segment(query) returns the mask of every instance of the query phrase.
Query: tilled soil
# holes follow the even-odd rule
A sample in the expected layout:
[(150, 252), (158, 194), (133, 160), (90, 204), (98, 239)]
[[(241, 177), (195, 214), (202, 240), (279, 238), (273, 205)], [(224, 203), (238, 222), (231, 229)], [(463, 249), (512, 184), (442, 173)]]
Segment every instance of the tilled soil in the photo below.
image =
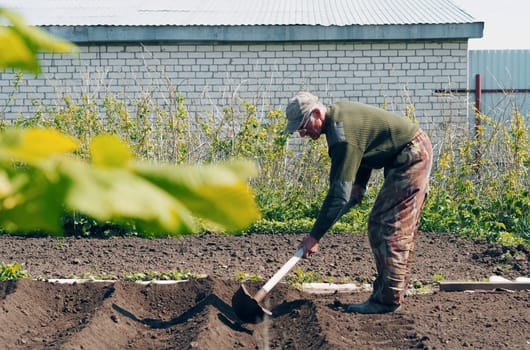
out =
[[(367, 291), (335, 294), (309, 294), (282, 282), (269, 293), (264, 303), (274, 314), (258, 325), (241, 323), (232, 310), (231, 297), (239, 287), (236, 275), (242, 273), (261, 275), (263, 282), (245, 282), (253, 294), (291, 257), (303, 235), (292, 234), (256, 234), (241, 236), (207, 234), (166, 239), (112, 238), (107, 239), (0, 237), (0, 262), (23, 262), (32, 280), (27, 279), (0, 283), (2, 306), (0, 317), (0, 349), (464, 349), (530, 349), (530, 291), (488, 290), (469, 292), (448, 292), (414, 293), (406, 297), (403, 309), (398, 313), (379, 315), (357, 315), (344, 312), (344, 304), (364, 301), (369, 295)], [(418, 241), (412, 279), (415, 285), (430, 284), (441, 275), (446, 280), (482, 281), (495, 274), (510, 279), (530, 276), (529, 251), (523, 247), (507, 249), (446, 234), (422, 233)], [(361, 284), (371, 281), (376, 273), (366, 236), (343, 233), (324, 236), (319, 253), (297, 265), (305, 273), (318, 274), (323, 280), (346, 281)], [(166, 272), (182, 270), (208, 275), (207, 278), (171, 284), (142, 284), (123, 281), (127, 273), (154, 271)], [(67, 284), (45, 281), (51, 279), (87, 276), (113, 278), (119, 281)]]

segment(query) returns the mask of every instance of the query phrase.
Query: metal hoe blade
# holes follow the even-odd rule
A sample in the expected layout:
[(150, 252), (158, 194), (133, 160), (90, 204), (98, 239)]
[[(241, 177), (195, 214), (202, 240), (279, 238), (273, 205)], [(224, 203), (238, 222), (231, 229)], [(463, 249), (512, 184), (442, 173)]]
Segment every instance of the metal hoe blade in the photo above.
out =
[(304, 252), (303, 248), (301, 246), (296, 252), (294, 256), (280, 268), (268, 282), (258, 291), (254, 297), (249, 294), (244, 285), (241, 285), (232, 298), (232, 308), (240, 320), (246, 323), (257, 323), (262, 322), (266, 314), (272, 316), (272, 312), (263, 307), (261, 303), (269, 292), (292, 268), (301, 258)]
[(237, 316), (242, 322), (247, 323), (251, 323), (255, 324), (259, 323), (263, 321), (266, 314), (268, 315), (272, 315), (272, 312), (268, 310), (261, 305), (249, 294), (244, 285), (241, 285), (232, 298), (232, 305), (233, 309)]

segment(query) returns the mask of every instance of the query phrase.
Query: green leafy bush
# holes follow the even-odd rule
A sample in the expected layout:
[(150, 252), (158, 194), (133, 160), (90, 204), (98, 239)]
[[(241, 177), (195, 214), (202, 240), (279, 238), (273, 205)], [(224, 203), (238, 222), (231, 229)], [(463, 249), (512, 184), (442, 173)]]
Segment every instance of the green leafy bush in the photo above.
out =
[[(178, 114), (168, 120), (161, 116), (168, 116), (151, 102), (143, 100), (133, 109), (137, 112), (157, 116), (157, 118), (144, 118), (129, 111), (126, 106), (110, 96), (100, 105), (93, 99), (81, 98), (91, 105), (75, 106), (76, 112), (71, 113), (72, 103), (69, 108), (54, 107), (52, 113), (43, 113), (32, 120), (19, 120), (16, 124), (34, 127), (46, 126), (56, 128), (62, 132), (80, 135), (85, 132), (81, 125), (94, 125), (93, 136), (84, 138), (78, 155), (85, 158), (90, 152), (89, 142), (101, 132), (110, 130), (114, 134), (124, 138), (136, 157), (149, 161), (206, 164), (232, 158), (246, 158), (256, 162), (259, 172), (248, 180), (261, 213), (261, 218), (241, 232), (309, 232), (326, 192), (329, 162), (325, 140), (308, 140), (290, 139), (282, 133), (285, 123), (282, 110), (266, 111), (258, 115), (255, 106), (243, 101), (239, 108), (225, 109), (221, 115), (193, 117), (184, 108), (185, 99), (179, 94), (173, 109)], [(529, 242), (530, 211), (528, 165), (529, 153), (528, 124), (523, 116), (516, 111), (509, 119), (501, 123), (482, 116), (480, 138), (458, 134), (448, 129), (444, 140), (435, 148), (439, 150), (431, 179), (431, 191), (422, 217), (421, 230), (436, 232), (451, 232), (511, 245)], [(365, 199), (361, 205), (352, 209), (333, 227), (332, 232), (365, 232), (367, 218), (382, 180), (382, 172), (376, 171)], [(85, 234), (109, 231), (109, 224), (94, 222), (87, 228), (88, 218), (85, 222)], [(216, 231), (215, 226), (204, 224), (203, 230)], [(128, 229), (133, 234), (140, 232), (133, 224)], [(114, 120), (112, 127), (103, 125), (104, 120)], [(173, 142), (185, 139), (186, 146)], [(91, 112), (87, 115), (82, 114), (85, 110)], [(193, 125), (199, 126), (194, 133)]]
[(482, 238), (492, 242), (497, 242), (508, 245), (530, 244), (530, 180), (528, 169), (530, 162), (530, 149), (529, 124), (518, 111), (514, 110), (513, 114), (502, 121), (495, 121), (488, 117), (480, 114), (476, 116), (481, 121), (475, 136), (453, 134), (449, 131), (439, 155), (433, 175), (430, 195), (422, 219), (422, 229), (435, 232), (453, 232), (476, 238)]

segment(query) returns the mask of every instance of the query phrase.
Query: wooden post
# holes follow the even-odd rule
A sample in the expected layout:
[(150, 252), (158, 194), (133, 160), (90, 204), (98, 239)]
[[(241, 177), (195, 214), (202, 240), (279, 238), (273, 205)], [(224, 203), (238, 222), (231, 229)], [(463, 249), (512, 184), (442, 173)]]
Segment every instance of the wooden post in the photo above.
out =
[(482, 93), (481, 78), (481, 74), (475, 74), (475, 111), (474, 115), (475, 121), (475, 141), (477, 141), (475, 151), (475, 172), (480, 179), (480, 166), (479, 166), (481, 154), (480, 145), (481, 131), (480, 133), (481, 119), (481, 97)]
[(480, 138), (480, 134), (479, 129), (481, 122), (479, 115), (481, 112), (481, 99), (482, 91), (481, 80), (481, 76), (480, 74), (476, 74), (475, 79), (475, 114), (474, 112), (475, 118), (475, 136), (477, 140)]

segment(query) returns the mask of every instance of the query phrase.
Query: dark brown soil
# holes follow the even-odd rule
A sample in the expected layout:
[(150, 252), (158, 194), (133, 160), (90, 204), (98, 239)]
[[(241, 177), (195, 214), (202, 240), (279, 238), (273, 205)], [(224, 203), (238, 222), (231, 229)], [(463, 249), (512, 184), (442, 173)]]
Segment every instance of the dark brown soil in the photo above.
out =
[[(0, 262), (23, 262), (33, 280), (0, 282), (1, 311), (0, 316), (0, 349), (466, 349), (530, 349), (530, 291), (495, 290), (468, 292), (435, 292), (407, 295), (402, 312), (382, 315), (360, 315), (344, 313), (342, 305), (362, 301), (370, 295), (366, 291), (328, 295), (306, 293), (284, 283), (277, 285), (266, 298), (265, 305), (273, 311), (272, 317), (257, 325), (239, 323), (231, 307), (231, 298), (239, 286), (235, 274), (243, 272), (262, 276), (265, 281), (245, 283), (253, 293), (289, 259), (296, 249), (302, 235), (278, 234), (255, 234), (240, 237), (209, 234), (175, 239), (110, 238), (106, 239), (0, 237)], [(416, 284), (432, 284), (436, 275), (443, 275), (446, 280), (468, 280), (481, 281), (495, 274), (511, 279), (530, 276), (529, 251), (523, 247), (507, 249), (445, 234), (422, 234), (419, 239), (412, 277)], [(318, 273), (323, 279), (365, 283), (374, 277), (373, 259), (365, 235), (331, 234), (324, 237), (320, 252), (297, 266), (304, 272)], [(173, 284), (142, 284), (123, 281), (125, 274), (150, 271), (168, 272), (180, 269), (208, 275), (208, 278)], [(120, 281), (70, 284), (36, 280), (87, 276), (113, 276)]]

